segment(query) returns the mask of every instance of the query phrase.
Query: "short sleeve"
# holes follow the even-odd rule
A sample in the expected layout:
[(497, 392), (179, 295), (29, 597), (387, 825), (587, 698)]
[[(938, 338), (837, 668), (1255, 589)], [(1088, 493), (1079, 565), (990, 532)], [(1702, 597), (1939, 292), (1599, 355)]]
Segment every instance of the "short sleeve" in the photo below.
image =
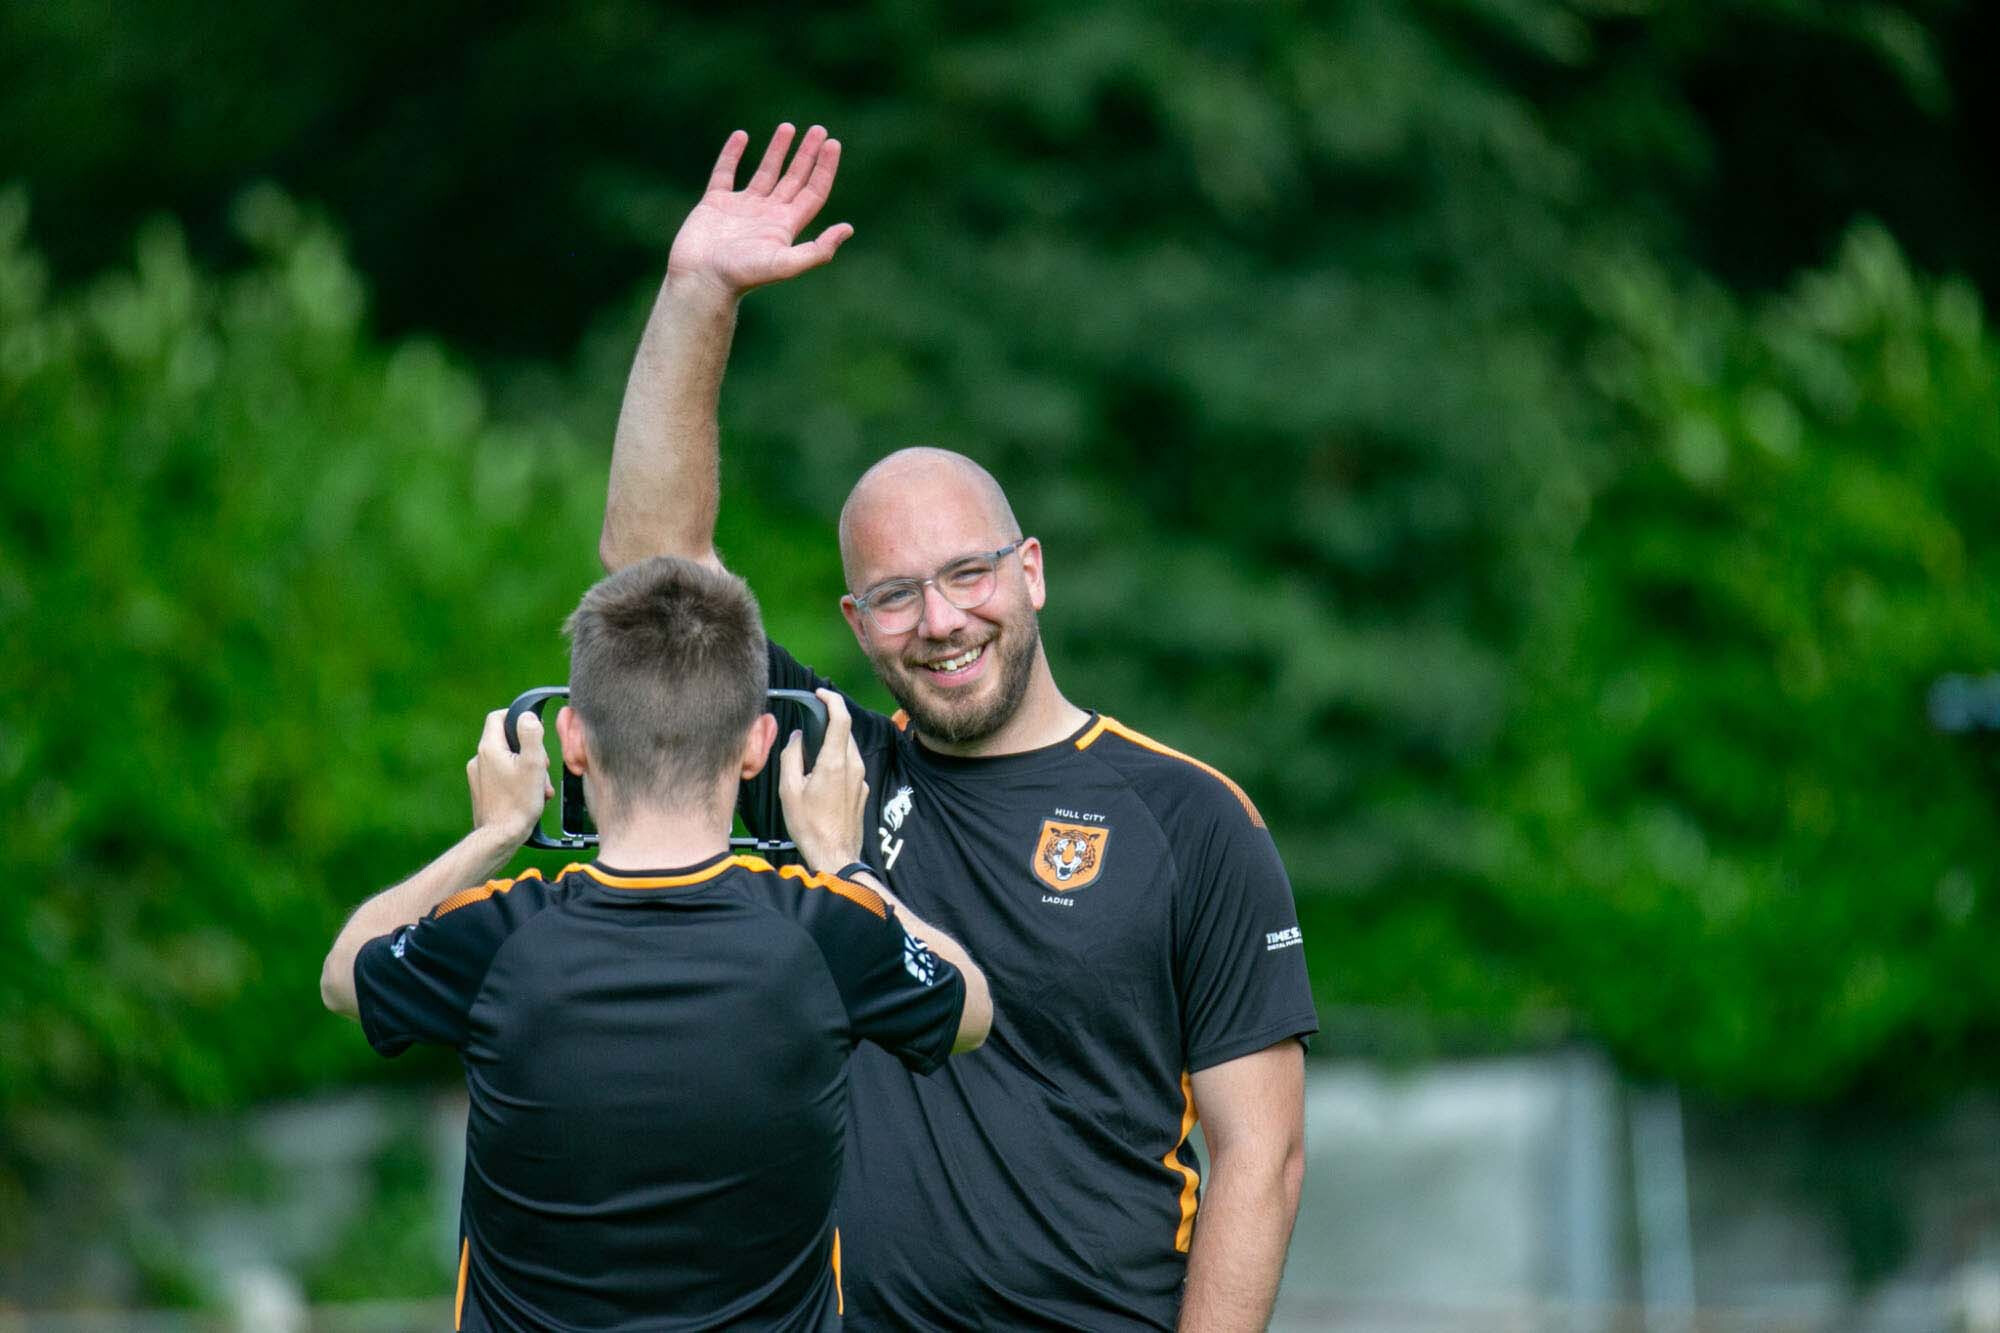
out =
[[(772, 751), (760, 774), (740, 786), (737, 810), (751, 836), (767, 840), (786, 837), (778, 785), (779, 771), (778, 756), (794, 731), (802, 725), (802, 708), (789, 701), (775, 701), (772, 709), (778, 725)], [(820, 688), (839, 689), (834, 683), (793, 658), (788, 651), (774, 642), (768, 644), (769, 688), (812, 691)], [(865, 755), (895, 729), (892, 720), (860, 705), (842, 691), (848, 702), (855, 740)]]
[(852, 1035), (880, 1046), (917, 1073), (931, 1073), (949, 1056), (962, 1017), (965, 994), (963, 977), (956, 968), (906, 932), (894, 908), (868, 887), (824, 875), (813, 878), (825, 891), (811, 893), (801, 918), (825, 959), (846, 1008)]
[(1182, 874), (1178, 889), (1177, 983), (1180, 993), (1187, 1068), (1196, 1072), (1257, 1051), (1289, 1037), (1304, 1039), (1317, 1030), (1297, 911), (1288, 878), (1270, 834), (1231, 806), (1217, 802), (1213, 816), (1183, 822), (1177, 852)]
[(366, 1038), (379, 1054), (393, 1058), (417, 1042), (462, 1048), (467, 1038), (467, 1020), (495, 954), (520, 921), (546, 903), (547, 890), (536, 871), (517, 880), (497, 880), (451, 896), (420, 921), (365, 943), (356, 958), (354, 979), (360, 1021)]

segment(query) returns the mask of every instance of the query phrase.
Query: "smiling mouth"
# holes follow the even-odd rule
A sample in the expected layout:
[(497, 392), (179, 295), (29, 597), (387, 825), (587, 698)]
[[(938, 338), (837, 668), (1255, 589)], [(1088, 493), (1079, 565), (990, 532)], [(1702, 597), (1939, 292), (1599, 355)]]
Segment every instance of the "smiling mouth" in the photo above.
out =
[(947, 676), (966, 671), (981, 659), (985, 651), (985, 645), (979, 645), (948, 657), (933, 659), (921, 664), (924, 670), (934, 675)]

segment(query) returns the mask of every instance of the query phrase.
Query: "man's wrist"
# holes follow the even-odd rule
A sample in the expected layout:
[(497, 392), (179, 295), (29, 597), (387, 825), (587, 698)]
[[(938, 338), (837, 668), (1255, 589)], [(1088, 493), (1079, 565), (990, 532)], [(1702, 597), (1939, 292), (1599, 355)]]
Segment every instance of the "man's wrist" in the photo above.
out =
[(846, 865), (855, 859), (857, 850), (852, 844), (842, 847), (824, 848), (808, 841), (799, 840), (794, 836), (794, 843), (801, 858), (809, 869), (816, 873), (827, 873), (838, 867)]
[(506, 824), (498, 822), (476, 825), (469, 838), (474, 850), (496, 863), (503, 862), (525, 843), (533, 823), (520, 824), (511, 822)]
[(666, 279), (666, 291), (672, 300), (683, 307), (731, 317), (744, 291), (733, 288), (723, 279), (693, 271), (677, 273), (670, 270)]

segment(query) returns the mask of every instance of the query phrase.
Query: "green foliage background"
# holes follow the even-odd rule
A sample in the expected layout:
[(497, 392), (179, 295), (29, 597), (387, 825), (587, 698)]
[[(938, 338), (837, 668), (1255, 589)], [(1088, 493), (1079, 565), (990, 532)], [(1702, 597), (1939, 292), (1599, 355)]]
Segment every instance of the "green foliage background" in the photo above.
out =
[[(589, 581), (617, 393), (672, 230), (728, 128), (824, 120), (849, 150), (831, 210), (858, 231), (833, 267), (747, 302), (725, 402), (725, 556), (759, 588), (771, 627), (808, 661), (865, 683), (837, 617), (831, 515), (863, 465), (898, 444), (937, 441), (986, 459), (1051, 554), (1050, 649), (1067, 691), (1232, 772), (1264, 807), (1294, 873), (1330, 1048), (1400, 1054), (1596, 1039), (1633, 1071), (1736, 1097), (1921, 1096), (1992, 1078), (2000, 992), (1980, 947), (1995, 927), (1992, 751), (1929, 731), (1923, 696), (1940, 672), (1991, 670), (2000, 651), (2000, 348), (1982, 310), (1997, 181), (1977, 148), (1994, 106), (1962, 53), (1993, 26), (1975, 5), (1360, 0), (1332, 5), (884, 4), (683, 14), (636, 3), (332, 12), (279, 3), (220, 18), (202, 5), (14, 7), (1, 18), (0, 417), (1, 784), (19, 885), (0, 910), (0, 1107), (155, 1100), (220, 1106), (366, 1076), (435, 1077), (439, 1062), (379, 1067), (316, 999), (317, 960), (347, 909), (454, 838), (465, 819), (460, 771), (483, 711), (563, 671), (557, 623)], [(1829, 78), (1868, 112), (1807, 94)]]

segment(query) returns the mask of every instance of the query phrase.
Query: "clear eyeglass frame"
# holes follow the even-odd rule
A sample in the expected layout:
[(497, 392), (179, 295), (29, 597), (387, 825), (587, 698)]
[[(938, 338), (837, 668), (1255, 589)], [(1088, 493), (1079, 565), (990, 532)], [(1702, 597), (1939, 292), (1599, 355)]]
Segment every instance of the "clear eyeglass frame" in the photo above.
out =
[(892, 579), (878, 584), (853, 599), (856, 607), (880, 634), (901, 634), (915, 627), (923, 618), (923, 589), (933, 587), (948, 603), (960, 610), (975, 610), (990, 600), (998, 585), (997, 572), (1000, 562), (1033, 538), (1025, 536), (993, 551), (968, 555), (948, 562), (927, 579)]

